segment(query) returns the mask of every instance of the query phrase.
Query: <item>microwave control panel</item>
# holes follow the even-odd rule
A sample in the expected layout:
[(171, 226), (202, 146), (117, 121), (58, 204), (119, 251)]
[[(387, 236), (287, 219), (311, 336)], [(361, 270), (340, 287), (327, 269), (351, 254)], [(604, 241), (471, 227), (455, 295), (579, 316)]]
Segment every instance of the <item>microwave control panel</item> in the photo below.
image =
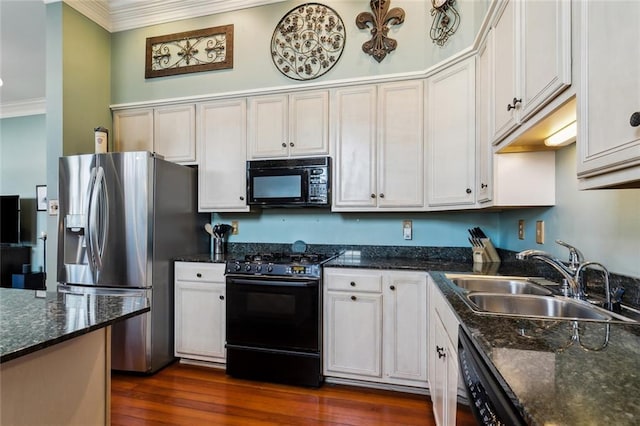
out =
[(309, 201), (315, 203), (326, 203), (328, 200), (328, 190), (329, 184), (328, 171), (326, 167), (319, 167), (317, 168), (312, 168), (308, 170), (308, 177), (309, 181), (308, 188), (308, 193)]

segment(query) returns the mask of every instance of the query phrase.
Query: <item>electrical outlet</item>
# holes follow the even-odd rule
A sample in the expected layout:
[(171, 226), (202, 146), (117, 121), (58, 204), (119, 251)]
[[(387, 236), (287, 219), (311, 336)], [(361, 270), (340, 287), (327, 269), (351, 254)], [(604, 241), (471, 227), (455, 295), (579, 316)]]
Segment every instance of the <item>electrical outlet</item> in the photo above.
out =
[(525, 221), (522, 219), (521, 218), (518, 222), (518, 237), (520, 240), (524, 240), (525, 236), (524, 228), (525, 224)]
[(235, 220), (231, 222), (232, 229), (231, 230), (231, 235), (238, 235), (239, 231), (239, 228), (238, 221), (235, 221)]
[(544, 221), (540, 220), (539, 220), (537, 221), (536, 222), (536, 243), (540, 244), (544, 244)]
[(403, 236), (404, 240), (411, 240), (412, 238), (412, 221), (410, 220), (405, 220), (402, 222), (403, 226)]
[(57, 199), (50, 199), (52, 200), (48, 200), (48, 214), (52, 216), (54, 216), (58, 215), (59, 205), (59, 204)]

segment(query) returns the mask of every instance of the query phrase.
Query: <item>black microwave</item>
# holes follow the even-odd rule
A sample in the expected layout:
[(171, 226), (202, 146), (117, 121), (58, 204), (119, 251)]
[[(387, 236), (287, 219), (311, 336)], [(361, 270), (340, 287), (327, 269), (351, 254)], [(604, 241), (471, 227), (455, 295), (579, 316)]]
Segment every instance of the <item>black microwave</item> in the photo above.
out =
[(314, 157), (310, 158), (275, 160), (259, 160), (247, 161), (247, 196), (248, 204), (265, 207), (329, 207), (331, 200), (331, 157)]

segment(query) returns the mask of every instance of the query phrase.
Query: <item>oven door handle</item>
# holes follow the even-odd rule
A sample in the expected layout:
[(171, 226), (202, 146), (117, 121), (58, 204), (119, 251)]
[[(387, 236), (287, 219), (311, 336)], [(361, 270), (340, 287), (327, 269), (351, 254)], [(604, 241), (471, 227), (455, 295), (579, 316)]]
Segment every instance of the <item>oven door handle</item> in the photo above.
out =
[(227, 277), (227, 284), (240, 285), (247, 285), (270, 286), (295, 287), (318, 287), (318, 280), (287, 281), (279, 280), (263, 280), (258, 278), (256, 279), (247, 279), (239, 278)]

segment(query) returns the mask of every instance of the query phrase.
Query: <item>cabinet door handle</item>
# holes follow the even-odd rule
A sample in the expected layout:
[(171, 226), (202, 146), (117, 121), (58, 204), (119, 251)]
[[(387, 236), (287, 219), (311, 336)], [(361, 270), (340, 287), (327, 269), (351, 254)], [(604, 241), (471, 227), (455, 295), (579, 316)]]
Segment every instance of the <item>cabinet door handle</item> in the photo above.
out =
[(294, 147), (295, 146), (293, 142), (290, 142), (289, 146), (290, 144), (290, 147)]
[(352, 301), (356, 301), (357, 299), (358, 298), (354, 295), (353, 295), (350, 297)]
[(376, 198), (376, 195), (372, 193), (370, 196), (373, 200), (374, 199)]
[(630, 124), (632, 127), (636, 127), (640, 126), (640, 112), (635, 112), (631, 115), (630, 120)]
[(507, 105), (507, 111), (509, 111), (512, 109), (516, 109), (517, 104), (522, 102), (522, 98), (518, 99), (514, 97), (512, 103)]
[(357, 286), (355, 285), (357, 284), (353, 281), (349, 283), (351, 284), (350, 285), (353, 287)]
[(382, 193), (378, 196), (381, 198), (384, 198), (384, 193)]
[(224, 300), (225, 299), (224, 295), (220, 295), (219, 298), (220, 300)]
[(438, 355), (439, 360), (440, 359), (446, 356), (446, 354), (444, 350), (444, 347), (440, 347), (436, 345), (436, 351)]
[(201, 278), (202, 276), (202, 274), (200, 273), (198, 273), (196, 274), (197, 278)]
[(283, 148), (286, 148), (287, 146), (287, 144), (283, 142), (282, 145)]
[(488, 187), (488, 185), (483, 183), (481, 183), (481, 188), (483, 189)]
[(469, 188), (467, 188), (466, 191), (467, 194), (471, 194), (472, 192), (473, 191)]
[(244, 201), (245, 197), (244, 199), (244, 196), (240, 196), (239, 199), (242, 201)]
[(391, 289), (389, 290), (393, 290), (391, 291), (395, 290), (395, 286), (393, 285), (392, 284), (389, 288)]

